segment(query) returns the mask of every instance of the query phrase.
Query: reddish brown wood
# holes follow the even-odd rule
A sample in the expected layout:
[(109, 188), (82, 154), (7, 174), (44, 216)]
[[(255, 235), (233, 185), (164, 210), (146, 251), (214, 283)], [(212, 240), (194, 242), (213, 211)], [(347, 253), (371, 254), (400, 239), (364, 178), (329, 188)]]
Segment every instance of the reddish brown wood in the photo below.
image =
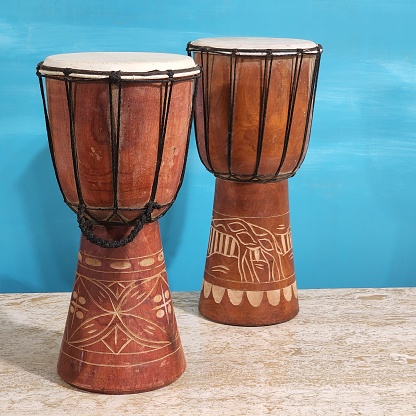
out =
[[(304, 55), (300, 66), (296, 56), (274, 56), (269, 73), (269, 60), (265, 54), (236, 54), (233, 58), (230, 53), (201, 52), (196, 46), (193, 50), (195, 61), (203, 66), (203, 75), (199, 81), (195, 112), (195, 120), (198, 147), (203, 164), (217, 176), (214, 206), (203, 284), (199, 305), (200, 311), (205, 317), (218, 322), (237, 325), (267, 325), (289, 320), (299, 313), (289, 217), (287, 178), (293, 175), (301, 164), (307, 151), (313, 108), (310, 104), (313, 91), (313, 75), (317, 55)], [(290, 103), (294, 79), (298, 80), (292, 114)], [(265, 95), (265, 74), (271, 74), (269, 92)], [(267, 95), (267, 111), (262, 119), (261, 108)], [(278, 182), (258, 183), (265, 180)], [(258, 182), (246, 182), (253, 179)]]
[(262, 184), (233, 182), (217, 179), (216, 184), (213, 215), (202, 289), (199, 304), (200, 312), (209, 319), (226, 324), (255, 326), (273, 324), (289, 320), (299, 312), (293, 257), (291, 232), (290, 228), (287, 181)]
[[(131, 393), (155, 389), (175, 381), (185, 371), (185, 361), (174, 314), (157, 222), (145, 225), (133, 242), (119, 248), (102, 248), (91, 243), (82, 236), (78, 264), (63, 341), (58, 363), (58, 373), (63, 380), (81, 389), (112, 394)], [(156, 170), (161, 121), (166, 84), (156, 80), (149, 82), (121, 81), (120, 129), (117, 184), (112, 176), (115, 170), (112, 159), (111, 124), (117, 125), (117, 86), (113, 87), (114, 120), (110, 115), (110, 100), (108, 80), (91, 79), (86, 82), (79, 80), (72, 83), (72, 95), (77, 162), (81, 192), (89, 213), (104, 222), (129, 221), (138, 216), (150, 199), (154, 180), (159, 180), (154, 200), (160, 205), (172, 203), (178, 190), (185, 158), (192, 103), (193, 80), (188, 78), (173, 85), (159, 174)], [(57, 175), (64, 195), (75, 211), (81, 199), (77, 193), (71, 145), (70, 122), (65, 80), (46, 78), (49, 116)], [(128, 235), (133, 227), (126, 225), (116, 227), (94, 226), (94, 234), (107, 240), (118, 240)], [(119, 217), (113, 215), (116, 189)], [(153, 218), (165, 211), (167, 207), (153, 211)]]
[[(231, 89), (230, 76), (230, 56), (209, 54), (204, 61), (209, 78), (206, 94), (208, 95), (209, 108), (205, 107), (202, 91), (205, 73), (198, 81), (197, 97), (195, 111), (196, 130), (199, 151), (204, 165), (218, 174), (228, 172), (228, 156), (227, 147)], [(263, 96), (263, 77), (265, 58), (239, 56), (237, 60), (232, 142), (231, 151), (231, 171), (237, 175), (251, 175), (255, 170), (259, 133), (261, 100)], [(263, 145), (258, 175), (273, 175), (278, 170), (283, 153), (290, 98), (290, 84), (294, 75), (293, 71), (294, 59), (274, 57), (264, 130)], [(302, 145), (307, 119), (308, 102), (311, 92), (312, 74), (316, 56), (305, 56), (301, 67), (292, 123), (286, 155), (280, 170), (281, 176), (290, 173), (304, 157), (306, 153), (309, 137), (303, 150)], [(208, 152), (210, 157), (210, 164), (207, 157), (204, 121), (204, 111), (208, 114), (207, 130), (209, 134)], [(203, 63), (200, 52), (196, 51), (193, 57), (198, 64)]]
[[(94, 245), (82, 237), (75, 280), (64, 334), (58, 362), (58, 373), (63, 380), (79, 388), (97, 392), (115, 394), (138, 392), (159, 388), (176, 380), (185, 371), (185, 360), (174, 313), (171, 294), (169, 289), (158, 223), (154, 222), (145, 226), (133, 242), (121, 248), (107, 249)], [(129, 231), (128, 227), (108, 228), (101, 226), (96, 228), (96, 232), (103, 238), (110, 239), (119, 238)]]
[[(118, 193), (119, 211), (127, 221), (137, 216), (149, 200), (155, 175), (159, 136), (159, 127), (165, 84), (161, 82), (143, 83), (130, 81), (122, 83), (122, 93), (118, 179)], [(111, 154), (111, 138), (108, 81), (104, 80), (73, 83), (73, 93), (76, 145), (81, 188), (87, 208), (99, 219), (105, 220), (112, 212), (114, 194), (113, 173)], [(161, 205), (168, 203), (174, 198), (179, 184), (186, 151), (186, 141), (191, 111), (193, 80), (177, 82), (173, 87), (161, 166), (158, 178), (159, 184), (155, 199)], [(79, 202), (76, 189), (71, 149), (69, 114), (64, 80), (47, 78), (47, 87), (49, 114), (57, 171), (64, 193), (69, 201), (75, 205)], [(117, 90), (114, 86), (113, 93), (114, 108), (117, 109)], [(113, 122), (117, 124), (116, 113)], [(156, 210), (154, 216), (161, 212)], [(93, 210), (98, 206), (101, 210)]]

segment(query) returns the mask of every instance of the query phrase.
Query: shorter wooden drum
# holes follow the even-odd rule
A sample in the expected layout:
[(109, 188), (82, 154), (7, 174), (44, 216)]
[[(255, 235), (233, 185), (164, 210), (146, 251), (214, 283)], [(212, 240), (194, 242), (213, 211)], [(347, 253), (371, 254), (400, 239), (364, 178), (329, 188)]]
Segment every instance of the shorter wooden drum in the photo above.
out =
[(51, 155), (58, 183), (67, 204), (77, 215), (82, 234), (75, 281), (58, 364), (58, 372), (63, 380), (82, 389), (106, 393), (127, 393), (149, 390), (164, 386), (178, 378), (185, 370), (185, 361), (173, 309), (157, 221), (173, 204), (182, 182), (189, 139), (195, 78), (199, 76), (200, 70), (189, 56), (151, 53), (80, 53), (50, 56), (38, 66), (37, 72), (40, 82)]
[(298, 313), (298, 305), (289, 214), (287, 179), (296, 173), (304, 159), (308, 146), (321, 52), (321, 46), (309, 41), (294, 39), (257, 38), (216, 38), (198, 40), (188, 43), (187, 51), (204, 70), (198, 83), (195, 112), (195, 125), (199, 155), (206, 168), (217, 177), (212, 221), (203, 284), (199, 306), (201, 313), (208, 318), (218, 322), (239, 325), (267, 325), (289, 320)]

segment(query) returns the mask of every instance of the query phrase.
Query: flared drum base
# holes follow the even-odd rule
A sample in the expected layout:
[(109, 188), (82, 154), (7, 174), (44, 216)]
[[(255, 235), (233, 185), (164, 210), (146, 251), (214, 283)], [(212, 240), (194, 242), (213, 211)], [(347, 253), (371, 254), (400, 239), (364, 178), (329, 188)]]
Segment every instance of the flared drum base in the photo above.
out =
[[(91, 243), (82, 236), (74, 285), (58, 363), (58, 374), (65, 382), (84, 390), (110, 394), (134, 393), (156, 389), (172, 383), (184, 372), (186, 364), (175, 318), (161, 243), (158, 222), (145, 225), (134, 241), (121, 248), (102, 248)], [(116, 239), (129, 232), (129, 227), (108, 228), (100, 226), (95, 228), (95, 233), (104, 239)]]
[(162, 369), (168, 372), (161, 375), (160, 371), (155, 370), (156, 366), (161, 368), (165, 365), (163, 359), (158, 362), (143, 364), (136, 368), (130, 366), (117, 368), (113, 367), (110, 375), (105, 371), (102, 375), (99, 367), (91, 364), (89, 365), (83, 364), (82, 375), (76, 370), (79, 365), (79, 361), (67, 356), (61, 351), (59, 361), (58, 374), (62, 380), (76, 388), (96, 393), (119, 395), (122, 394), (131, 394), (149, 391), (164, 387), (172, 383), (180, 377), (185, 370), (184, 357), (182, 349), (176, 349), (169, 358), (169, 362), (168, 369)]
[(271, 183), (245, 183), (228, 181), (217, 179), (216, 184), (213, 214), (202, 289), (199, 304), (199, 309), (202, 315), (213, 321), (226, 324), (246, 326), (270, 325), (290, 320), (297, 315), (299, 308), (295, 275), (289, 214), (288, 191), (287, 180)]
[(242, 326), (261, 326), (277, 324), (290, 320), (298, 314), (299, 308), (296, 285), (295, 283), (283, 290), (278, 289), (262, 291), (249, 291), (229, 289), (211, 284), (204, 280), (199, 303), (199, 311), (206, 318), (212, 321), (224, 324)]

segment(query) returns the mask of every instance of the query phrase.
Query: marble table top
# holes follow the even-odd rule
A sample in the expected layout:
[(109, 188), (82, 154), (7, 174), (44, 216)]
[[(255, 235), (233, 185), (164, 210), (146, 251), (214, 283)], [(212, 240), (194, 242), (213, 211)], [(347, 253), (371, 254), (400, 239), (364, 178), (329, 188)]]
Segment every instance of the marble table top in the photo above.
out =
[(176, 316), (187, 361), (187, 369), (180, 379), (168, 386), (152, 392), (118, 396), (94, 394), (78, 390), (61, 381), (56, 373), (56, 363), (70, 299), (70, 293), (28, 294), (0, 294), (0, 415), (165, 415), (365, 415), (416, 415), (416, 288), (399, 288), (395, 289), (359, 289), (299, 290), (300, 313), (295, 319), (282, 324), (265, 327), (237, 327), (215, 324), (198, 315), (198, 294), (193, 292), (173, 292)]

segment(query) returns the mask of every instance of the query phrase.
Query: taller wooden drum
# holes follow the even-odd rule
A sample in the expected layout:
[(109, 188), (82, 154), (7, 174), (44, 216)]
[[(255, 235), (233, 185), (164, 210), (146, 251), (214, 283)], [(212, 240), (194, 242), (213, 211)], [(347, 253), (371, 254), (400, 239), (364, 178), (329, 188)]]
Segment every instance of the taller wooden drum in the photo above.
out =
[(58, 372), (63, 380), (82, 389), (106, 393), (128, 393), (154, 389), (170, 383), (179, 377), (185, 369), (185, 361), (173, 309), (157, 221), (173, 204), (182, 182), (189, 139), (195, 80), (201, 71), (189, 56), (149, 53), (81, 53), (50, 56), (38, 66), (37, 72), (40, 83), (51, 155), (58, 183), (67, 204), (76, 213), (82, 233), (77, 269), (58, 364)]
[(322, 47), (307, 40), (270, 38), (212, 38), (188, 42), (187, 51), (204, 70), (198, 83), (195, 112), (195, 125), (199, 155), (206, 168), (217, 177), (212, 220), (203, 283), (199, 305), (200, 311), (205, 317), (218, 322), (237, 325), (267, 325), (289, 320), (299, 312), (290, 227), (287, 179), (295, 174), (303, 161), (308, 147), (320, 59)]

